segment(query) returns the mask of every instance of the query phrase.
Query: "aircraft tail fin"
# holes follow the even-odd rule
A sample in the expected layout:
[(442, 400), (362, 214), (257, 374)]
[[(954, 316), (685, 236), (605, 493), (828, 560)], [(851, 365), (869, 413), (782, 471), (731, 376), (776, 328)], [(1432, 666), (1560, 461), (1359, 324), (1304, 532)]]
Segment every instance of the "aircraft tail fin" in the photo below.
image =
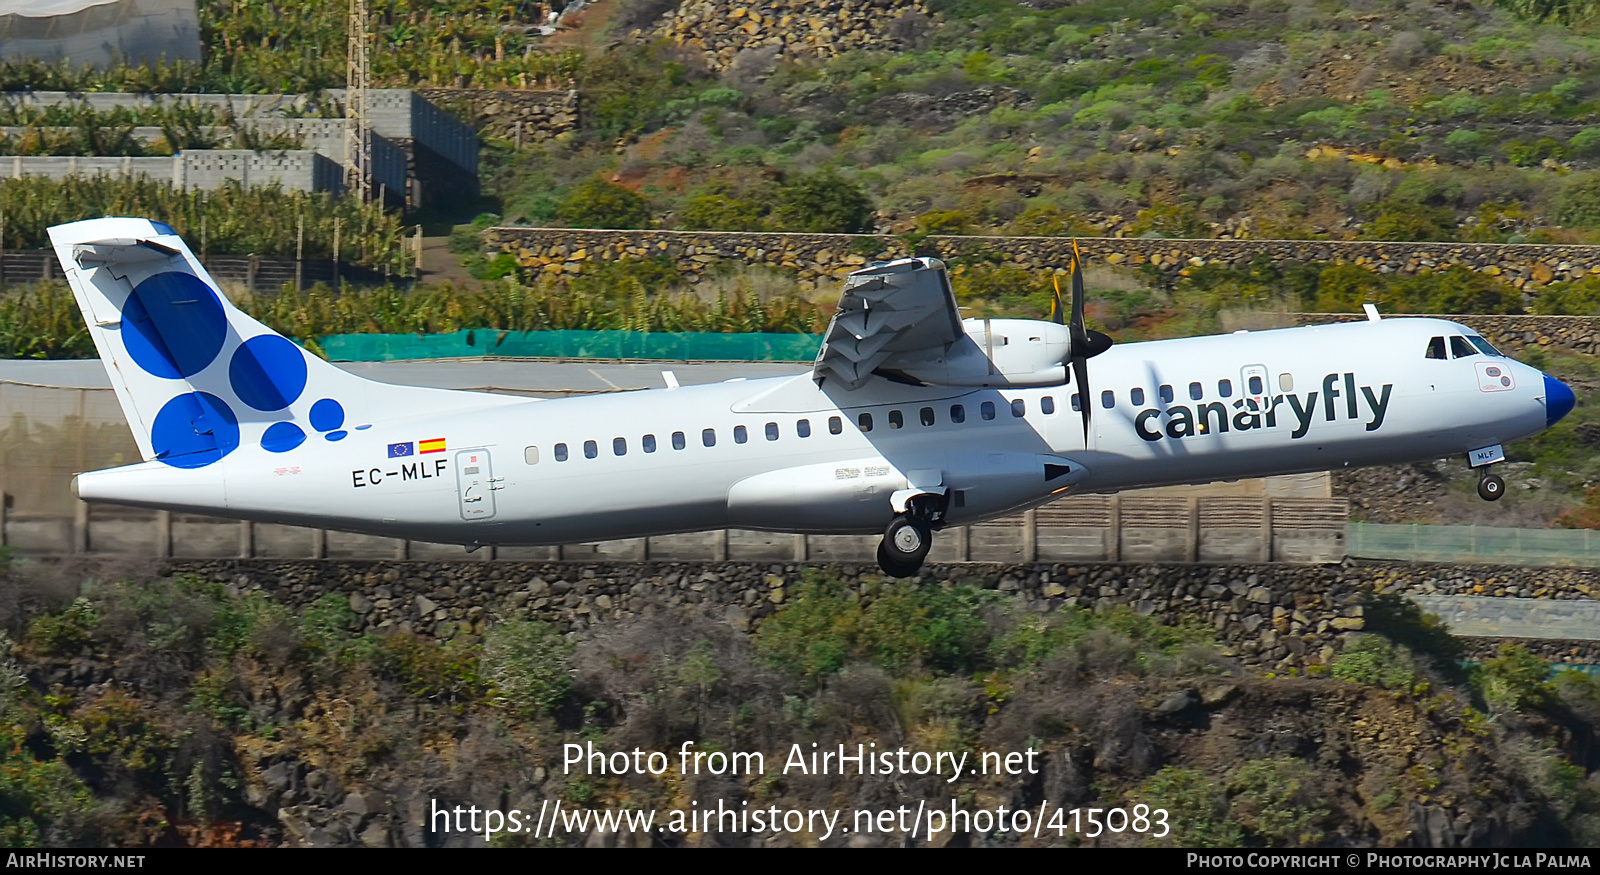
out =
[(212, 464), (244, 444), (285, 454), (316, 437), (335, 442), (379, 419), (394, 419), (417, 411), (490, 406), (503, 399), (485, 395), (375, 383), (352, 375), (310, 354), (233, 306), (171, 226), (141, 218), (100, 218), (51, 227), (51, 240), (143, 457), (186, 469)]

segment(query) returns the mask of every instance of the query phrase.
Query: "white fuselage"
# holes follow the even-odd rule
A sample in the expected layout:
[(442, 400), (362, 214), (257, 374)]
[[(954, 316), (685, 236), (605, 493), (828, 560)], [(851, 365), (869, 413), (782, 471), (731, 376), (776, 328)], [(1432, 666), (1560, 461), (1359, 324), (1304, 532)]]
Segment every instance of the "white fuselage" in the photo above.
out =
[[(154, 462), (79, 475), (80, 498), (450, 543), (555, 544), (732, 527), (818, 533), (882, 532), (896, 491), (938, 486), (950, 496), (946, 524), (967, 524), (1049, 501), (1053, 496), (1382, 464), (1459, 454), (1529, 436), (1547, 427), (1545, 376), (1534, 368), (1486, 354), (1440, 359), (1424, 357), (1431, 337), (1473, 334), (1455, 323), (1426, 319), (1388, 320), (1120, 345), (1090, 361), (1092, 428), (1086, 441), (1072, 386), (1008, 390), (914, 387), (877, 379), (855, 392), (815, 385), (810, 375), (520, 403), (487, 397), (485, 407), (440, 414), (421, 409), (374, 420), (336, 442), (314, 440), (288, 453), (244, 445), (214, 465), (189, 471)], [(408, 454), (391, 458), (392, 445), (409, 445)]]

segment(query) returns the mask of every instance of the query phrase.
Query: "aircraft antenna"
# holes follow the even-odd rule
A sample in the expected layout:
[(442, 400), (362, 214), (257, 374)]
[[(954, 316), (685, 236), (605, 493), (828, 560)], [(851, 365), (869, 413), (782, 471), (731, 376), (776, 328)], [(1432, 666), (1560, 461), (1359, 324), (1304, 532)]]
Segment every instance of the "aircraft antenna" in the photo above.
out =
[(370, 86), (370, 20), (367, 0), (350, 0), (348, 12), (347, 73), (345, 119), (345, 187), (356, 194), (363, 204), (371, 199), (372, 142), (368, 107), (368, 90)]

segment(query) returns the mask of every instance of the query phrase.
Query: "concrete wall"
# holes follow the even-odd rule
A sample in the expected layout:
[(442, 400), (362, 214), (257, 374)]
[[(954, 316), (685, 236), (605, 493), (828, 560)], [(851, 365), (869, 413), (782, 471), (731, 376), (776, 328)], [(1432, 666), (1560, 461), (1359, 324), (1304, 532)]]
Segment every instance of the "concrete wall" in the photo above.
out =
[[(1087, 262), (1135, 267), (1149, 265), (1172, 275), (1207, 263), (1239, 268), (1263, 257), (1273, 261), (1357, 265), (1382, 273), (1414, 274), (1458, 265), (1502, 278), (1518, 288), (1533, 291), (1546, 284), (1600, 273), (1600, 246), (1244, 240), (1168, 240), (1137, 238), (1079, 238), (1078, 243)], [(839, 279), (866, 262), (914, 254), (905, 239), (888, 236), (735, 232), (631, 231), (500, 227), (485, 232), (486, 247), (515, 254), (524, 267), (553, 271), (591, 259), (610, 260), (662, 255), (672, 258), (679, 269), (694, 278), (725, 259), (794, 270), (804, 282)], [(1069, 262), (1073, 240), (1067, 238), (935, 236), (919, 241), (915, 254), (952, 258), (981, 255), (1032, 269), (1064, 268)]]
[[(474, 130), (409, 89), (376, 89), (368, 92), (369, 120), (374, 137), (372, 183), (415, 206), (421, 205), (411, 191), (477, 192), (478, 142)], [(344, 158), (344, 89), (334, 89), (317, 98), (325, 103), (321, 107), (308, 95), (212, 95), (196, 94), (154, 95), (119, 93), (7, 92), (0, 99), (15, 105), (47, 106), (84, 104), (101, 112), (120, 107), (130, 109), (180, 103), (211, 107), (234, 114), (241, 123), (269, 130), (287, 130), (301, 134), (309, 148), (342, 165)], [(333, 109), (342, 115), (332, 119), (304, 117)]]
[(180, 188), (219, 189), (227, 180), (236, 180), (246, 187), (276, 184), (289, 191), (338, 191), (342, 189), (343, 170), (335, 161), (310, 150), (292, 150), (277, 152), (259, 152), (247, 150), (189, 150), (170, 158), (51, 156), (18, 156), (0, 157), (0, 178), (21, 178), (27, 176), (42, 176), (57, 180), (73, 177), (112, 176), (144, 176), (154, 181), (168, 183)]
[[(1146, 562), (1336, 562), (1344, 557), (1348, 500), (1142, 495), (1073, 497), (1009, 518), (940, 532), (929, 559), (935, 562), (1133, 561)], [(390, 559), (466, 557), (462, 547), (79, 503), (73, 516), (0, 510), (0, 543), (24, 555), (116, 555), (209, 558), (233, 557)], [(645, 560), (875, 562), (878, 536), (806, 536), (734, 530), (556, 546), (483, 548), (473, 558), (511, 560)]]

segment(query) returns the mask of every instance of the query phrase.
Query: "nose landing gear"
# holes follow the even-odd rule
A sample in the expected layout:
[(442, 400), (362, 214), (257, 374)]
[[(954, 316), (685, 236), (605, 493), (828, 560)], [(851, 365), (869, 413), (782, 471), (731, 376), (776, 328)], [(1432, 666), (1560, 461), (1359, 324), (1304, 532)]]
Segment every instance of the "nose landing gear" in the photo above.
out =
[(1491, 474), (1486, 467), (1480, 477), (1477, 489), (1480, 498), (1486, 501), (1497, 501), (1503, 496), (1505, 487), (1504, 479), (1497, 475)]
[(1480, 498), (1486, 501), (1497, 501), (1504, 495), (1505, 485), (1503, 478), (1491, 473), (1491, 465), (1505, 461), (1505, 455), (1501, 446), (1497, 444), (1491, 446), (1469, 451), (1468, 456), (1469, 465), (1480, 470), (1480, 478), (1477, 489)]

